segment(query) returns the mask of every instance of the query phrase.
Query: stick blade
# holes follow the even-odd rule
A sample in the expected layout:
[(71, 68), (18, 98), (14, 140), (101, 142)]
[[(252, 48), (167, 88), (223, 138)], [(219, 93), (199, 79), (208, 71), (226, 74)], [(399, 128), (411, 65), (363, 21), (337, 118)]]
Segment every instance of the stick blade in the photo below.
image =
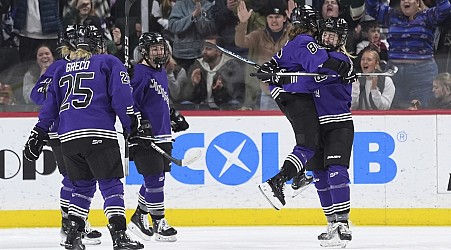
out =
[(183, 159), (182, 163), (183, 164), (179, 166), (188, 166), (195, 162), (201, 158), (201, 150), (199, 149), (190, 150), (193, 151), (187, 156)]

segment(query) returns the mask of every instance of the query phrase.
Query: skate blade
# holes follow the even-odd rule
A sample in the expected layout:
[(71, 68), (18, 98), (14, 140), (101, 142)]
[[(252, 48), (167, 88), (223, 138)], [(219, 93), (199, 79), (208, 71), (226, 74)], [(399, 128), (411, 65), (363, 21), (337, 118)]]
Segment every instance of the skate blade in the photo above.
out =
[(302, 187), (298, 189), (294, 189), (291, 187), (292, 192), (291, 193), (291, 197), (294, 198), (299, 195), (299, 194), (303, 192), (311, 186), (311, 184), (308, 185), (303, 187)]
[(337, 239), (339, 240), (322, 240), (320, 241), (320, 245), (321, 247), (337, 249), (342, 248), (346, 248), (347, 244), (350, 241), (346, 240), (341, 240)]
[(131, 231), (134, 234), (140, 238), (146, 241), (150, 241), (151, 240), (151, 236), (145, 234), (141, 232), (141, 231), (134, 223), (130, 222), (127, 226), (127, 229)]
[[(101, 244), (101, 240), (98, 238), (91, 239), (89, 238), (87, 239), (82, 239), (82, 244), (85, 245), (99, 245)], [(64, 247), (66, 246), (65, 242), (65, 238), (62, 238), (61, 243), (60, 241), (60, 246)]]
[(272, 189), (267, 183), (263, 183), (258, 186), (261, 192), (271, 205), (271, 206), (277, 210), (280, 210), (283, 206), (283, 204), (275, 197), (274, 197)]
[(101, 243), (101, 242), (100, 238), (88, 238), (84, 237), (83, 239), (82, 237), (82, 244), (87, 245), (100, 245)]
[(173, 242), (177, 241), (176, 235), (170, 236), (164, 236), (157, 234), (155, 234), (155, 241), (164, 242)]

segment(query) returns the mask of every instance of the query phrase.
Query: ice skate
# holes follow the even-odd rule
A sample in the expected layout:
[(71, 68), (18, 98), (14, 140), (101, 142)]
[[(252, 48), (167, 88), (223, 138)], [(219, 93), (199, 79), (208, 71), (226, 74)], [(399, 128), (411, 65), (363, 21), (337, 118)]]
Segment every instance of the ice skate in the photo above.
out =
[(260, 190), (265, 197), (276, 210), (280, 210), (286, 203), (285, 200), (284, 191), (285, 183), (287, 180), (286, 176), (285, 178), (281, 173), (279, 173), (265, 182), (266, 183), (263, 183), (258, 186)]
[(293, 181), (291, 185), (292, 189), (292, 198), (296, 197), (298, 195), (310, 186), (314, 179), (313, 176), (307, 175), (303, 172), (299, 172), (293, 179)]
[(126, 250), (143, 249), (144, 245), (141, 243), (137, 241), (135, 241), (131, 239), (130, 238), (125, 231), (126, 230), (115, 230), (115, 229), (114, 225), (109, 224), (108, 227), (109, 230), (112, 238), (113, 244), (113, 249), (116, 250)]
[(69, 229), (70, 225), (70, 221), (66, 218), (62, 218), (62, 223), (60, 231), (60, 235), (62, 239), (62, 243), (59, 245), (64, 246), (64, 242), (67, 237), (67, 233)]
[(148, 214), (143, 214), (137, 209), (131, 218), (130, 222), (127, 226), (128, 229), (143, 240), (150, 241), (152, 236), (154, 235), (153, 228), (149, 226)]
[(328, 225), (327, 229), (325, 233), (321, 233), (318, 237), (318, 239), (320, 242), (320, 246), (330, 248), (345, 248), (348, 242), (352, 240), (352, 236), (347, 222), (336, 222), (332, 223), (328, 223)]
[(99, 231), (91, 229), (90, 224), (88, 221), (86, 221), (84, 233), (83, 231), (82, 236), (82, 240), (83, 244), (88, 245), (97, 245), (101, 244), (100, 236), (101, 238), (102, 234)]
[(165, 218), (164, 218), (160, 220), (153, 220), (153, 229), (155, 233), (155, 240), (157, 241), (170, 242), (174, 242), (178, 239), (176, 237), (177, 231), (171, 226), (170, 226)]
[(352, 233), (349, 229), (349, 225), (347, 221), (345, 222), (337, 222), (338, 226), (338, 235), (340, 242), (340, 246), (343, 248), (345, 248), (348, 243), (352, 240)]
[(70, 221), (68, 226), (67, 229), (67, 236), (63, 246), (67, 249), (78, 250), (85, 250), (85, 246), (82, 242), (82, 232), (78, 230), (79, 224), (74, 221)]
[(320, 242), (320, 246), (325, 247), (338, 247), (338, 236), (337, 227), (338, 225), (334, 222), (329, 222), (327, 226), (326, 232), (322, 233), (319, 236), (318, 234), (318, 239)]
[[(82, 243), (85, 245), (97, 245), (101, 244), (101, 242), (100, 238), (102, 235), (99, 231), (90, 229), (90, 225), (89, 222), (86, 222), (85, 230), (82, 234)], [(70, 225), (70, 221), (68, 219), (64, 218), (62, 220), (62, 226), (60, 230), (61, 241), (60, 244), (61, 246), (65, 246), (65, 242), (67, 237), (67, 233)]]

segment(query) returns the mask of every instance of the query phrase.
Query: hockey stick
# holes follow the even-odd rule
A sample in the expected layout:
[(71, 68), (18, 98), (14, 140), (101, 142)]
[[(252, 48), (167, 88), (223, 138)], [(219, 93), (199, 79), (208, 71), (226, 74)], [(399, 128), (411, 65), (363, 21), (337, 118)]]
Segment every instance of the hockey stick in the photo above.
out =
[[(136, 0), (125, 0), (125, 17), (124, 38), (124, 64), (126, 68), (127, 72), (131, 68), (129, 56), (129, 19), (130, 11), (131, 7)], [(127, 138), (125, 138), (124, 147), (124, 158), (123, 162), (124, 168), (124, 172), (125, 176), (129, 176), (129, 147)]]
[(126, 138), (124, 138), (124, 160), (123, 158), (124, 172), (125, 176), (128, 176), (129, 174), (129, 150), (128, 139)]
[[(322, 76), (335, 77), (339, 77), (339, 75), (330, 75), (314, 73), (304, 72), (279, 72), (275, 73), (251, 73), (250, 76), (257, 76), (255, 77), (264, 76), (276, 76), (274, 75), (286, 77), (297, 76)], [(204, 46), (215, 48), (230, 56), (248, 64), (252, 66), (257, 69), (261, 68), (257, 63), (250, 60), (241, 56), (236, 54), (233, 52), (214, 44), (209, 42), (204, 42)], [(356, 73), (357, 76), (393, 76), (397, 71), (397, 66), (391, 65), (393, 68), (386, 71), (387, 72), (373, 73)]]
[[(325, 74), (312, 73), (304, 72), (278, 72), (274, 73), (250, 73), (250, 76), (260, 77), (271, 76), (280, 76), (284, 77), (299, 76), (319, 76), (336, 77), (340, 77), (340, 75), (336, 75), (332, 74), (329, 75)], [(394, 66), (395, 67), (394, 69), (390, 69), (385, 72), (365, 73), (356, 73), (357, 76), (360, 77), (383, 76), (392, 76), (397, 72), (397, 68), (398, 67)]]
[(156, 144), (153, 142), (154, 138), (149, 137), (144, 137), (136, 136), (131, 138), (137, 138), (146, 140), (150, 140), (150, 146), (165, 158), (179, 166), (187, 166), (193, 163), (199, 159), (200, 159), (201, 155), (201, 150), (195, 150), (194, 153), (187, 157), (182, 159), (179, 159), (172, 156), (167, 153), (161, 148)]
[(164, 157), (170, 161), (174, 163), (179, 166), (187, 166), (193, 163), (198, 160), (201, 156), (201, 152), (200, 150), (196, 150), (193, 155), (192, 155), (189, 157), (181, 159), (178, 159), (168, 154), (162, 149), (156, 145), (153, 141), (151, 141), (150, 146), (154, 149)]
[(124, 50), (125, 58), (124, 56), (125, 61), (125, 65), (128, 71), (130, 69), (131, 65), (130, 66), (129, 51), (129, 21), (130, 9), (133, 4), (136, 0), (125, 0), (125, 19), (124, 38)]
[[(265, 77), (266, 76), (280, 76), (284, 77), (299, 76), (319, 76), (336, 77), (340, 77), (340, 75), (330, 75), (314, 73), (302, 72), (277, 72), (275, 73), (251, 73), (250, 76), (260, 77), (261, 76)], [(365, 73), (356, 73), (357, 77), (362, 77), (381, 76), (390, 76), (390, 77), (396, 74), (398, 70), (398, 67), (390, 63), (384, 62), (383, 63), (382, 62), (383, 66), (387, 70), (383, 72)]]
[(235, 58), (252, 66), (256, 69), (258, 69), (261, 67), (257, 63), (252, 61), (237, 54), (222, 47), (212, 43), (208, 42), (204, 42), (204, 46), (217, 49), (230, 56)]

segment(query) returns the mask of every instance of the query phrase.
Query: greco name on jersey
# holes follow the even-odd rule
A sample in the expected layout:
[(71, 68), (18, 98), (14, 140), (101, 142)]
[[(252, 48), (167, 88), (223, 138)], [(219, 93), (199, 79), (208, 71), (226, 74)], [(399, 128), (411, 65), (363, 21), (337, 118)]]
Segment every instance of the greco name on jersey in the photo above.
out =
[(86, 60), (84, 60), (80, 61), (70, 62), (66, 64), (66, 72), (69, 72), (81, 70), (85, 70), (89, 69), (90, 61)]

